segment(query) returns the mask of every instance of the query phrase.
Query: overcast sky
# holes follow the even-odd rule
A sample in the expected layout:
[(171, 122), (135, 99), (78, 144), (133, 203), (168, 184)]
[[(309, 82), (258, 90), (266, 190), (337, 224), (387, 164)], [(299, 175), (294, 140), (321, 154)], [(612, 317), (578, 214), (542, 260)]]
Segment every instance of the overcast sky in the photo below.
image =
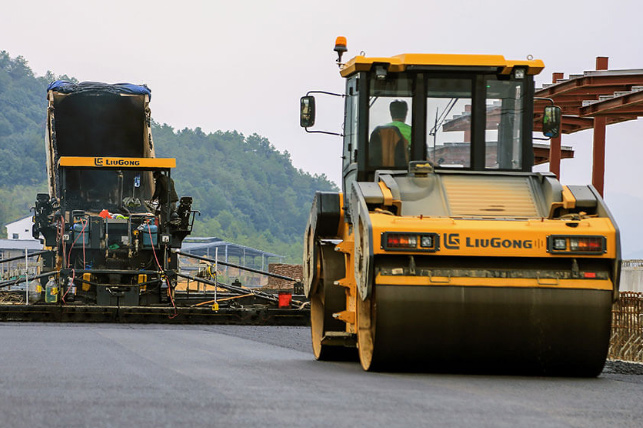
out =
[[(369, 56), (388, 56), (406, 52), (503, 54), (507, 59), (523, 59), (530, 55), (543, 60), (547, 66), (536, 83), (550, 82), (552, 72), (577, 73), (594, 69), (596, 56), (608, 56), (610, 69), (643, 68), (643, 27), (640, 23), (643, 7), (641, 0), (536, 1), (498, 0), (334, 1), (172, 1), (56, 1), (30, 0), (25, 2), (2, 0), (0, 23), (0, 50), (25, 57), (38, 76), (49, 70), (89, 81), (145, 83), (152, 89), (152, 115), (157, 122), (169, 124), (176, 129), (201, 127), (204, 132), (236, 130), (248, 135), (255, 133), (267, 137), (277, 149), (290, 152), (295, 166), (311, 173), (323, 173), (339, 184), (341, 141), (336, 137), (306, 134), (298, 125), (298, 98), (312, 89), (342, 92), (344, 86), (335, 63), (334, 40), (339, 34), (348, 37), (347, 59), (363, 51)], [(643, 117), (637, 121), (611, 126), (607, 128), (606, 197), (612, 192), (643, 198)], [(563, 137), (563, 145), (571, 145), (576, 151), (576, 160), (562, 160), (561, 179), (565, 185), (591, 183), (591, 130)], [(317, 101), (325, 129), (339, 132), (342, 120), (341, 104), (329, 98)]]

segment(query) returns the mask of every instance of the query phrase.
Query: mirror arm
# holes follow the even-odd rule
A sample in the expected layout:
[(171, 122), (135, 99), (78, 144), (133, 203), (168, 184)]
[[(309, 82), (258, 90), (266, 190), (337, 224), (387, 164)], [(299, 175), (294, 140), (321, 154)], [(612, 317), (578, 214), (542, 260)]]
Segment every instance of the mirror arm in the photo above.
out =
[(344, 135), (345, 134), (339, 133), (328, 132), (326, 131), (313, 130), (311, 131), (306, 127), (304, 128), (307, 133), (318, 133), (331, 135), (343, 137)]
[(328, 95), (342, 97), (343, 99), (346, 95), (345, 94), (341, 94), (324, 91), (308, 91), (305, 96), (309, 96), (311, 94), (324, 94)]
[(553, 99), (552, 98), (538, 97), (534, 97), (534, 100), (540, 100), (549, 101), (553, 107), (554, 105), (555, 107), (555, 103)]
[[(312, 94), (322, 94), (334, 96), (343, 98), (347, 95), (343, 94), (334, 93), (326, 91), (312, 90), (314, 91), (308, 91), (305, 96), (309, 96)], [(325, 131), (314, 130), (310, 130), (306, 127), (304, 128), (307, 133), (317, 133), (338, 136), (342, 137), (345, 135), (342, 133), (336, 133)]]

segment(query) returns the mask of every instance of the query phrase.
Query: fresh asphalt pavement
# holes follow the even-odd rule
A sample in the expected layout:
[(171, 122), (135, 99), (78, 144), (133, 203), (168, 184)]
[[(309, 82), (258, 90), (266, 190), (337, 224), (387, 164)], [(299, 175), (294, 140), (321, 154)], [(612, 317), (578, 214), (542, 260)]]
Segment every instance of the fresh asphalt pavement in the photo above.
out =
[(596, 379), (409, 373), (366, 373), (354, 362), (316, 362), (312, 356), (308, 329), (295, 327), (214, 326), (0, 323), (0, 427), (157, 427), (161, 426), (268, 427), (300, 426), (307, 427), (626, 427), (643, 427), (643, 375), (608, 369)]

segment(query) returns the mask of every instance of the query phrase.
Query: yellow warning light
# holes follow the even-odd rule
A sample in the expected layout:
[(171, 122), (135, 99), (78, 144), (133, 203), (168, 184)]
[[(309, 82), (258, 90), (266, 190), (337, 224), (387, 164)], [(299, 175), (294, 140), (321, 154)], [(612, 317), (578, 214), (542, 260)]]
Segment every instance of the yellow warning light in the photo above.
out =
[(336, 51), (341, 49), (342, 51), (346, 51), (347, 45), (346, 37), (342, 36), (338, 36), (336, 39), (335, 45), (335, 49)]
[(346, 38), (342, 36), (338, 36), (336, 39), (334, 50), (338, 55), (337, 63), (341, 63), (341, 60), (343, 53), (347, 51), (347, 43)]

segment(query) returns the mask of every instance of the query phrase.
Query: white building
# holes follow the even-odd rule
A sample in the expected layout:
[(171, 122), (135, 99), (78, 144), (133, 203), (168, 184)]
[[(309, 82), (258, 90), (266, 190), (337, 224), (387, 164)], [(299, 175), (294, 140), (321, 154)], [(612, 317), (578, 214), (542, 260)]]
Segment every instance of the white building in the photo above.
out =
[(32, 235), (32, 231), (33, 221), (31, 216), (29, 216), (7, 224), (5, 227), (7, 231), (7, 238), (10, 240), (34, 240)]
[(627, 291), (643, 293), (643, 260), (623, 260), (622, 265), (620, 284), (620, 291)]
[[(32, 217), (30, 216), (5, 225), (9, 239), (0, 239), (0, 276), (1, 280), (9, 280), (24, 276), (25, 266), (25, 259), (20, 259), (7, 262), (2, 262), (2, 260), (22, 256), (25, 252), (32, 253), (39, 251), (43, 249), (43, 245), (41, 241), (33, 238), (32, 233)], [(28, 263), (29, 271), (29, 275), (34, 275), (38, 273), (40, 262), (34, 258), (30, 258)]]

